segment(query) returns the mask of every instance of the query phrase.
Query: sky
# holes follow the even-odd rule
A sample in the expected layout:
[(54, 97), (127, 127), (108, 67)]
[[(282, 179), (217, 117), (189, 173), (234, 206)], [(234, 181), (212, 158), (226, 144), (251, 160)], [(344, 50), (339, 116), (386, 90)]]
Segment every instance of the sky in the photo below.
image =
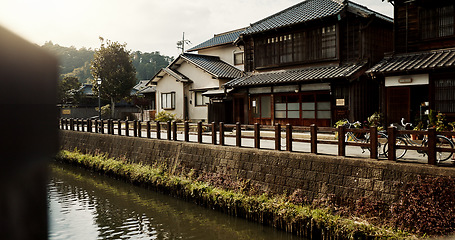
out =
[[(0, 25), (33, 43), (41, 45), (48, 41), (67, 47), (73, 46), (79, 49), (83, 47), (94, 49), (101, 47), (99, 37), (127, 44), (127, 49), (134, 51), (149, 52), (159, 51), (162, 55), (171, 56), (177, 56), (181, 51), (176, 48), (177, 41), (182, 40), (183, 34), (192, 43), (184, 47), (188, 49), (211, 38), (216, 34), (242, 28), (303, 1), (301, 0), (157, 0), (15, 0), (0, 0)], [(386, 1), (378, 0), (353, 0), (355, 2), (393, 18), (393, 6)]]

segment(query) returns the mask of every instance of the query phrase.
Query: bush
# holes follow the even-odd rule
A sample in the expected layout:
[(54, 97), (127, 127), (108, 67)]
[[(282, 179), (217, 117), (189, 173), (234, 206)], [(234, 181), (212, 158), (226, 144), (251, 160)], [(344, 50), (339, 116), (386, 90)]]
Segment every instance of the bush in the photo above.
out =
[(455, 179), (448, 177), (439, 177), (435, 178), (420, 178), (415, 182), (407, 184), (398, 201), (392, 206), (393, 218), (392, 220), (396, 227), (421, 234), (447, 234), (455, 231)]
[(162, 112), (157, 113), (155, 117), (155, 121), (160, 122), (164, 122), (178, 120), (176, 117), (176, 114), (174, 114), (164, 111), (160, 111)]

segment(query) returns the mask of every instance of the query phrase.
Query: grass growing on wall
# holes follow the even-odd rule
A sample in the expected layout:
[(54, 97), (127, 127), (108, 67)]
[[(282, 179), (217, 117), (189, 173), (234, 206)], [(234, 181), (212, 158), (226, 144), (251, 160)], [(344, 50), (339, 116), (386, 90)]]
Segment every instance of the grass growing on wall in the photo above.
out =
[[(214, 186), (208, 182), (200, 181), (194, 177), (192, 173), (177, 176), (168, 174), (164, 167), (130, 163), (125, 159), (113, 159), (101, 154), (92, 155), (82, 154), (77, 151), (72, 152), (68, 151), (61, 151), (56, 158), (57, 160), (83, 166), (114, 177), (119, 178), (185, 199), (207, 207), (213, 208), (234, 215), (263, 223), (312, 239), (397, 239), (414, 238), (413, 236), (402, 232), (375, 226), (367, 222), (356, 219), (351, 219), (332, 214), (328, 208), (318, 208), (294, 203), (288, 196), (272, 196), (266, 193), (253, 194), (249, 191), (243, 191), (239, 189), (226, 189)], [(239, 184), (240, 188), (245, 185)]]

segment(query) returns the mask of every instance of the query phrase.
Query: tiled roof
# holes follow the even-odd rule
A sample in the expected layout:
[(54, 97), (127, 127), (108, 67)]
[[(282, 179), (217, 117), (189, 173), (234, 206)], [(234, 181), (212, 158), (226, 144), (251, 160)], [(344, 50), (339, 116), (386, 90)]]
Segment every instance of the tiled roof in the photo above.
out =
[(330, 80), (344, 78), (349, 78), (360, 70), (366, 66), (366, 62), (360, 62), (341, 66), (337, 66), (321, 67), (300, 69), (286, 70), (262, 73), (258, 73), (234, 79), (225, 84), (226, 87), (235, 87), (252, 86), (267, 85), (287, 83), (300, 82), (319, 80)]
[(243, 29), (236, 30), (229, 32), (215, 35), (214, 37), (186, 51), (191, 52), (210, 47), (217, 46), (225, 44), (232, 43), (236, 40), (245, 29), (246, 28), (241, 28)]
[(434, 69), (443, 68), (455, 68), (455, 49), (443, 49), (433, 51), (413, 53), (404, 54), (400, 54), (389, 57), (384, 58), (383, 60), (367, 71), (367, 73), (385, 73), (383, 74), (392, 73), (407, 72), (414, 71)]
[(266, 18), (255, 23), (251, 24), (251, 26), (245, 30), (244, 35), (252, 34), (266, 31), (274, 29), (293, 25), (327, 17), (334, 16), (342, 12), (342, 10), (347, 6), (347, 10), (356, 14), (365, 16), (374, 15), (386, 21), (393, 22), (393, 19), (369, 9), (363, 6), (350, 1), (336, 0), (307, 0), (302, 2), (284, 10)]
[(196, 54), (185, 53), (185, 54), (180, 55), (180, 57), (193, 64), (210, 74), (218, 78), (230, 78), (230, 79), (239, 77), (243, 76), (243, 72), (231, 65), (221, 60), (216, 56), (210, 56), (206, 55)]

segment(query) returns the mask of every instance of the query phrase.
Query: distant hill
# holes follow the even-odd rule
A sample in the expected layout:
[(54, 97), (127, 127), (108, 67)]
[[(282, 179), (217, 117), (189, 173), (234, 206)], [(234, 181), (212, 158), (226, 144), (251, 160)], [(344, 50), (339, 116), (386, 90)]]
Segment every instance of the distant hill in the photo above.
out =
[[(84, 83), (93, 78), (92, 77), (90, 71), (90, 62), (93, 60), (94, 50), (85, 48), (76, 49), (75, 47), (63, 47), (50, 41), (40, 46), (44, 49), (57, 57), (60, 62), (60, 81), (65, 77), (76, 77), (80, 83)], [(144, 52), (136, 51), (132, 52), (133, 60), (133, 64), (136, 69), (136, 74), (138, 81), (141, 80), (151, 79), (160, 69), (166, 67), (173, 59), (173, 57), (166, 56), (162, 56), (159, 51), (150, 53)]]

